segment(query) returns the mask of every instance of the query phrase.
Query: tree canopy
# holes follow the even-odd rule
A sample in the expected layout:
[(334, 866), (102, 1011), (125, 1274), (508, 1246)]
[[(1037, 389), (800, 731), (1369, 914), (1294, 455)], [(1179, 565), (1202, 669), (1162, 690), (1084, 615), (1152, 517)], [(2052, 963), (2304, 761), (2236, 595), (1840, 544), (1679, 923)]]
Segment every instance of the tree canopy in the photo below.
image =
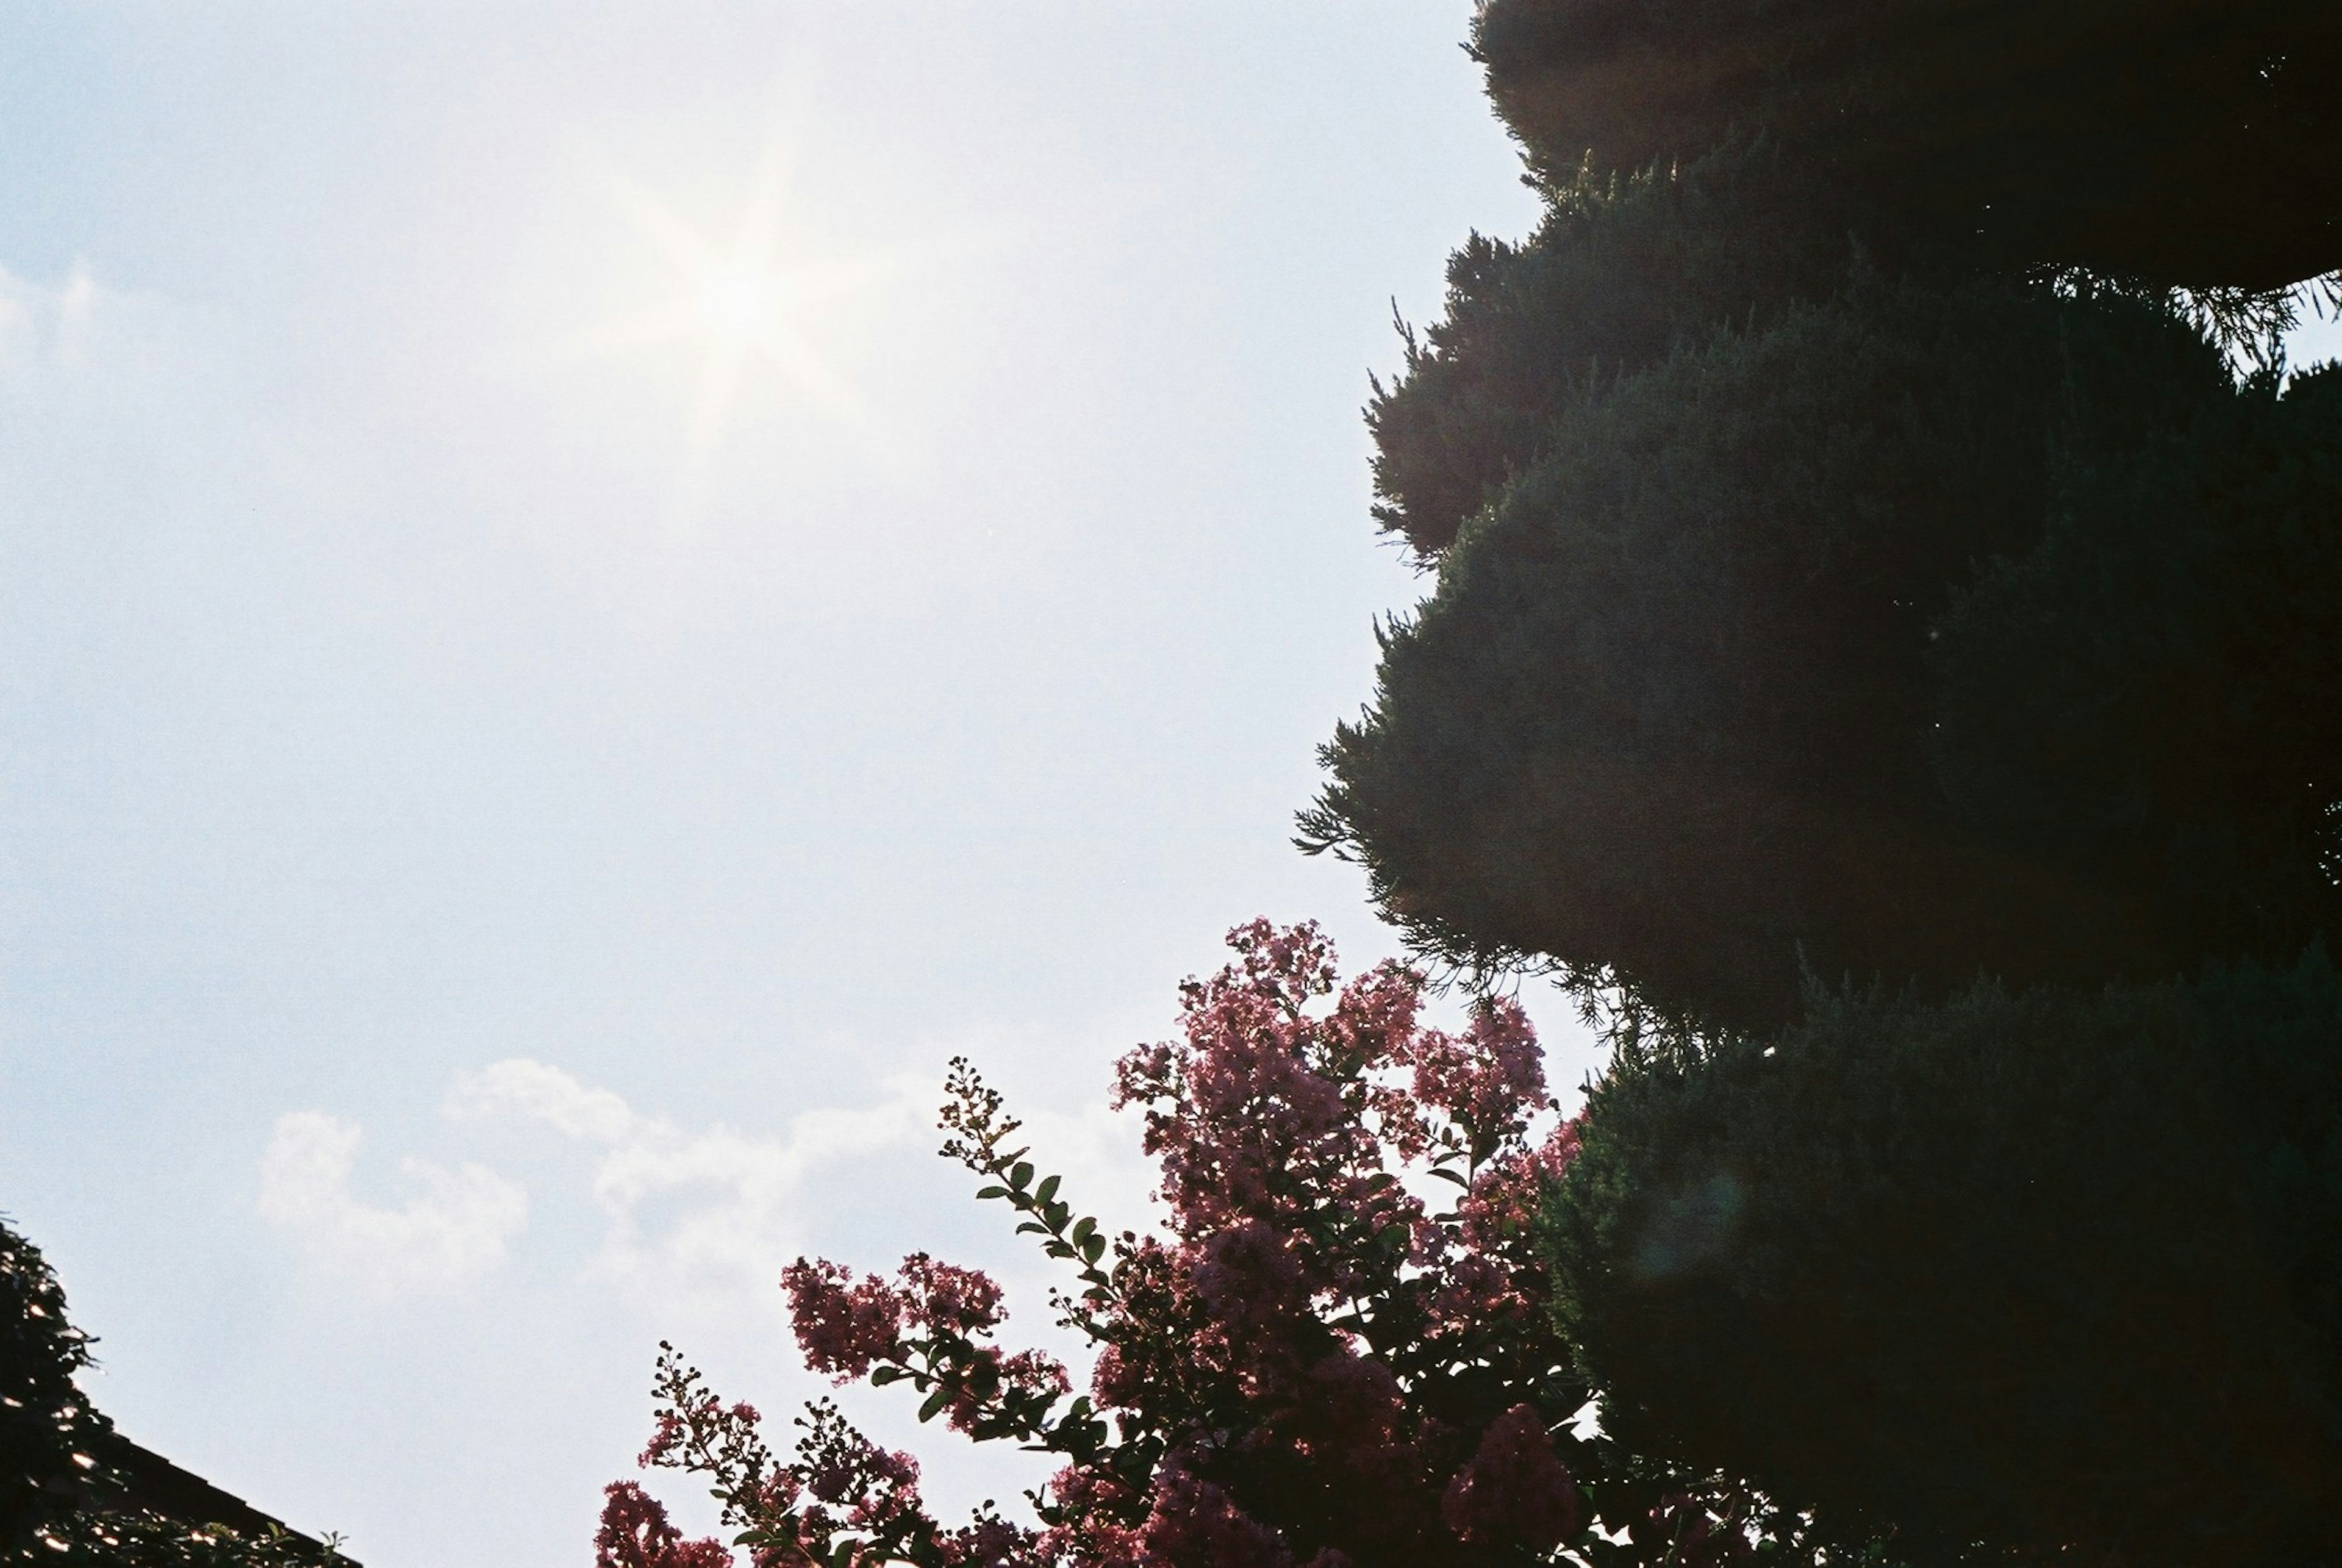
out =
[[(1998, 265), (1989, 247), (1915, 228), (1907, 213), (1847, 181), (1817, 178), (1812, 155), (1762, 122), (1668, 169), (1580, 173), (1548, 187), (1548, 217), (1521, 245), (1475, 238), (1453, 259), (1446, 318), (1407, 339), (1405, 372), (1371, 403), (1380, 518), (1437, 572), (1431, 597), (1387, 630), (1375, 704), (1327, 747), (1328, 786), (1303, 824), (1305, 843), (1362, 859), (1380, 904), (1426, 953), (1471, 967), (1544, 960), (1684, 1016), (1753, 1027), (1794, 1016), (1804, 971), (1951, 990), (1983, 971), (2019, 982), (2151, 978), (2206, 951), (2285, 958), (2330, 919), (2342, 759), (2315, 713), (2342, 669), (2332, 517), (2342, 502), (2342, 403), (2334, 376), (2237, 375), (2220, 330), (2252, 335), (2252, 318), (2118, 276)], [(1516, 8), (1494, 5), (1481, 24), (1501, 102), (1508, 55), (1495, 47)]]
[(1979, 986), (1940, 1006), (1878, 992), (1822, 994), (1806, 1020), (1769, 1039), (1636, 1036), (1592, 1100), (1578, 1162), (1553, 1193), (1546, 1229), (1563, 1322), (1605, 1389), (1605, 1425), (1636, 1448), (1742, 1475), (1767, 1493), (1817, 1512), (1822, 1530), (1858, 1543), (1883, 1536), (1913, 1564), (2020, 1556), (2090, 1563), (2310, 1563), (2332, 1560), (2331, 1505), (2342, 1488), (2342, 979), (2321, 952), (2286, 971), (2241, 964), (2187, 981), (2091, 992)]
[(1814, 178), (1857, 190), (1894, 213), (1899, 228), (1974, 238), (1997, 265), (2077, 264), (2166, 284), (2273, 288), (2342, 266), (2342, 6), (2280, 0), (1486, 0), (1473, 34), (1495, 103), (1541, 171), (1554, 176), (1690, 159), (1759, 126), (1791, 147)]
[(1433, 574), (1425, 602), (1385, 627), (1374, 703), (1335, 734), (1302, 842), (1361, 860), (1378, 904), (1418, 949), (1467, 973), (1543, 965), (1612, 1009), (1619, 1044), (1545, 1219), (1557, 1321), (1616, 1433), (1656, 1459), (1736, 1477), (1845, 1545), (1911, 1562), (2279, 1563), (2331, 1557), (2325, 1511), (2342, 1490), (2342, 1362), (2331, 1151), (2342, 1147), (2342, 992), (2324, 954), (2342, 912), (2342, 370), (2282, 364), (2288, 285), (2342, 265), (2342, 6), (2086, 0), (1487, 0), (1473, 42), (1547, 210), (1518, 245), (1473, 237), (1454, 257), (1443, 317), (1406, 337), (1403, 373), (1374, 390), (1376, 514)]

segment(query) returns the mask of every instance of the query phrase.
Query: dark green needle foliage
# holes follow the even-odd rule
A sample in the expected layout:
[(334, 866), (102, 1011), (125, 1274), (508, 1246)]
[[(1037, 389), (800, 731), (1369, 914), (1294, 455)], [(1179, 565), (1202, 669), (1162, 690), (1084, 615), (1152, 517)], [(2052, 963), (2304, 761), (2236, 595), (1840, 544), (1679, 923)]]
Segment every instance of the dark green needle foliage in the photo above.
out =
[(1980, 285), (1952, 291), (1872, 279), (1826, 303), (1788, 305), (1757, 330), (1715, 332), (1575, 404), (1546, 429), (1547, 448), (1465, 524), (1426, 605), (1386, 634), (1378, 707), (1331, 749), (1334, 777), (1312, 828), (1362, 849), (1384, 903), (1424, 948), (1466, 964), (1536, 953), (1621, 978), (1661, 1008), (1742, 1024), (1777, 1022), (1796, 1007), (1799, 967), (1957, 985), (1984, 967), (2021, 978), (2097, 976), (2130, 966), (2129, 936), (2156, 913), (1976, 830), (1937, 783), (1931, 632), (1971, 564), (2036, 543), (2064, 446), (2118, 447), (2230, 392), (2221, 359), (2166, 310), (2124, 299), (2067, 299)]
[[(1305, 843), (1362, 859), (1378, 900), (1425, 952), (1470, 968), (1538, 958), (1581, 976), (1611, 976), (1671, 1014), (1746, 1027), (1794, 1016), (1801, 969), (1947, 988), (1978, 974), (2080, 983), (2163, 974), (2209, 941), (2284, 958), (2325, 920), (2320, 835), (2268, 840), (2265, 824), (2148, 820), (2178, 798), (2139, 799), (2123, 764), (2053, 781), (2107, 791), (2084, 814), (2130, 821), (2127, 844), (2065, 844), (2006, 792), (2094, 718), (2095, 694), (2054, 710), (2022, 662), (2046, 647), (1967, 647), (1961, 676), (1934, 656), (1956, 601), (2001, 577), (2080, 571), (2079, 532), (2100, 572), (2148, 569), (2154, 527), (2246, 528), (2263, 491), (2313, 534), (2336, 506), (2333, 396), (2230, 375), (2292, 307), (2250, 268), (2093, 271), (2046, 230), (2014, 253), (1918, 163), (1887, 183), (1857, 177), (1797, 94), (1852, 89), (1802, 80), (1898, 15), (1921, 37), (1923, 5), (1496, 4), (1482, 12), (1479, 46), (1550, 202), (1546, 222), (1518, 246), (1475, 238), (1453, 259), (1446, 318), (1407, 340), (1405, 374), (1372, 401), (1380, 520), (1438, 572), (1433, 597), (1390, 630), (1375, 706), (1328, 747), (1329, 785), (1304, 823)], [(1775, 86), (1661, 134), (1644, 123), (1672, 80), (1648, 53), (1580, 56), (1631, 22), (1676, 44), (1705, 27), (1745, 36)], [(1993, 105), (2039, 84), (2008, 62), (2051, 46), (1997, 6), (1979, 6), (1962, 70), (2004, 74), (1879, 91), (1912, 118), (1902, 142), (1985, 133), (1927, 120), (1949, 98)], [(2228, 636), (2203, 645), (2199, 707), (2249, 707), (2262, 649)], [(2287, 666), (2307, 680), (2328, 660), (2316, 611), (2327, 584), (2286, 569), (2271, 584), (2291, 604)], [(2146, 876), (2137, 861), (2228, 830), (2260, 837), (2257, 866)], [(2330, 775), (2274, 777), (2263, 768), (2222, 809), (2314, 817)], [(2321, 30), (2332, 5), (2313, 8), (2268, 78), (2299, 82), (2342, 62)], [(1986, 724), (1959, 684), (1990, 664), (2032, 700)], [(1609, 145), (1668, 164), (1556, 172), (1566, 156)], [(2150, 469), (2164, 496), (2146, 527), (2121, 525)], [(2318, 554), (2317, 542), (2271, 538), (2206, 548)], [(2075, 136), (2114, 135), (2064, 106), (2049, 117)], [(1799, 40), (1826, 21), (1847, 35), (1818, 54)], [(2232, 236), (2278, 223), (2256, 208), (2231, 215)], [(2336, 214), (2304, 185), (2286, 213)], [(1520, 85), (1586, 79), (1576, 96)], [(2077, 14), (2056, 50), (2091, 36)]]
[(2128, 907), (2163, 913), (2157, 936), (2170, 955), (2286, 951), (2310, 931), (2337, 932), (2342, 810), (2342, 366), (2297, 376), (2282, 398), (2264, 375), (2123, 454), (2069, 474), (2035, 549), (1985, 568), (1940, 620), (1930, 653), (1939, 724), (1931, 743), (1937, 778), (1959, 816), (2007, 852), (2114, 892)]
[(1473, 43), (1547, 211), (1525, 242), (1473, 239), (1453, 258), (1443, 319), (1406, 335), (1403, 374), (1374, 390), (1377, 517), (1430, 574), (1425, 602), (1385, 628), (1374, 704), (1336, 734), (1302, 842), (1362, 861), (1379, 904), (1418, 950), (1467, 973), (1534, 966), (1616, 1003), (1619, 1047), (1547, 1220), (1565, 1326), (1620, 1439), (1670, 1461), (1739, 1477), (1843, 1539), (1915, 1562), (2306, 1563), (2341, 1558), (2342, 1438), (2342, 991), (2321, 954), (2342, 932), (2342, 369), (2287, 371), (2275, 345), (2304, 297), (2342, 298), (2342, 3), (2177, 0), (1486, 0)]
[(1899, 233), (1977, 239), (1996, 265), (2073, 264), (2191, 285), (2267, 288), (2342, 267), (2342, 8), (2323, 0), (1486, 0), (1474, 36), (1495, 100), (1540, 172), (1566, 178), (1589, 155), (1605, 169), (1688, 159), (1755, 125), (1782, 138), (1822, 181), (1878, 204)]
[(1724, 1469), (1818, 1513), (1824, 1530), (1857, 1540), (1890, 1533), (1896, 1556), (1915, 1563), (2057, 1555), (2061, 1561), (2316, 1564), (2336, 1556), (2333, 1507), (2342, 1487), (2342, 982), (2321, 951), (2287, 971), (2242, 964), (2187, 982), (2087, 993), (1979, 986), (1940, 1006), (1872, 993), (1822, 995), (1807, 1019), (1768, 1041), (1634, 1038), (1593, 1098), (1581, 1156), (1551, 1200), (1546, 1226), (1565, 1323), (1607, 1391), (1604, 1422), (1627, 1445)]

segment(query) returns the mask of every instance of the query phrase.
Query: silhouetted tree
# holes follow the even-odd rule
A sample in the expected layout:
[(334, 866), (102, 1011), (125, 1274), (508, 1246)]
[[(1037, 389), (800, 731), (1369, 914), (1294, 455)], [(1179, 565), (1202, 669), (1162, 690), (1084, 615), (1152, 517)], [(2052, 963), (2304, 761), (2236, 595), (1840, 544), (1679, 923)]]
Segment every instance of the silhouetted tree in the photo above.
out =
[(1911, 1559), (2322, 1561), (2342, 1480), (2342, 1353), (2328, 1150), (2342, 1141), (2342, 999), (2317, 945), (2342, 915), (2342, 368), (2287, 376), (2276, 347), (2301, 281), (2342, 264), (2342, 6), (2112, 0), (1488, 0), (1474, 44), (1548, 210), (1524, 244), (1473, 239), (1451, 262), (1447, 306), (1370, 404), (1380, 519), (1436, 574), (1426, 603), (1386, 629), (1375, 704), (1336, 734), (1303, 843), (1361, 859), (1381, 906), (1421, 950), (1468, 971), (1541, 964), (1612, 1006), (1621, 1045), (1547, 1219), (1561, 1320), (1621, 1433), (1641, 1450), (1747, 1480), (1773, 1502)]
[(1565, 1330), (1604, 1392), (1604, 1424), (1630, 1447), (1742, 1475), (1763, 1494), (1814, 1514), (1820, 1533), (1859, 1543), (1886, 1535), (1901, 1561), (2316, 1564), (2336, 1557), (2332, 1509), (2342, 1481), (2342, 980), (2320, 952), (2284, 972), (2244, 964), (2180, 982), (2095, 991), (1977, 987), (1942, 1005), (1877, 993), (1820, 996), (1807, 1019), (1766, 1039), (1633, 1034), (1589, 1104), (1580, 1159), (1552, 1196), (1545, 1227)]
[[(125, 1442), (74, 1383), (91, 1363), (88, 1336), (70, 1325), (63, 1290), (38, 1248), (0, 1223), (0, 1563), (145, 1568), (352, 1568), (332, 1545), (286, 1532), (253, 1510)], [(191, 1518), (158, 1505), (158, 1492), (173, 1490), (238, 1515), (237, 1523), (221, 1523), (208, 1509)]]
[(75, 1373), (90, 1364), (87, 1339), (67, 1322), (64, 1293), (38, 1247), (0, 1223), (0, 1553), (5, 1561), (29, 1558), (75, 1513), (87, 1477), (84, 1459), (107, 1428), (74, 1383)]

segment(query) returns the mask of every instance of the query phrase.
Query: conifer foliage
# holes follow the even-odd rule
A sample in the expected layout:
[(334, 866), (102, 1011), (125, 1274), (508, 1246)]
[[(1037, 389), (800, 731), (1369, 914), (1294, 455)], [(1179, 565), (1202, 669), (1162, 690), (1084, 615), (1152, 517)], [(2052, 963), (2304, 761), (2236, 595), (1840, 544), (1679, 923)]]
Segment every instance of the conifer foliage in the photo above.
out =
[(2077, 264), (2170, 284), (2268, 288), (2342, 266), (2342, 171), (2329, 153), (2342, 139), (2342, 9), (2295, 0), (1486, 0), (1474, 37), (1496, 104), (1541, 171), (1566, 178), (1588, 159), (1606, 170), (1694, 158), (1737, 133), (1763, 126), (1832, 184), (1857, 190), (1890, 210), (1897, 229), (1972, 236), (1996, 265)]
[(2233, 964), (2186, 980), (2097, 991), (1981, 985), (1940, 1006), (1884, 993), (1820, 994), (1803, 1021), (1765, 1039), (1632, 1034), (1587, 1110), (1581, 1158), (1552, 1198), (1546, 1229), (1566, 1333), (1598, 1373), (1608, 1430), (1642, 1449), (1731, 1468), (1765, 1493), (1814, 1512), (1817, 1533), (1854, 1544), (1881, 1539), (1906, 1563), (2007, 1561), (2317, 1563), (2333, 1560), (2332, 1506), (2342, 1474), (2342, 980), (2321, 951), (2286, 970)]
[(1422, 951), (1467, 973), (1533, 964), (1615, 1004), (1618, 1048), (1542, 1222), (1564, 1337), (1620, 1440), (1694, 1469), (1735, 1476), (1846, 1552), (1924, 1562), (2287, 1563), (2333, 1560), (2332, 1500), (2342, 1493), (2342, 1000), (2325, 946), (2342, 933), (2342, 370), (2284, 365), (2277, 337), (2306, 298), (2334, 305), (2342, 279), (2342, 6), (2206, 0), (1486, 0), (1474, 43), (1548, 211), (1518, 245), (1473, 238), (1453, 259), (1444, 319), (1406, 337), (1404, 374), (1374, 393), (1378, 514), (1433, 574), (1426, 602), (1386, 629), (1375, 704), (1336, 734), (1302, 842), (1361, 860), (1382, 907)]

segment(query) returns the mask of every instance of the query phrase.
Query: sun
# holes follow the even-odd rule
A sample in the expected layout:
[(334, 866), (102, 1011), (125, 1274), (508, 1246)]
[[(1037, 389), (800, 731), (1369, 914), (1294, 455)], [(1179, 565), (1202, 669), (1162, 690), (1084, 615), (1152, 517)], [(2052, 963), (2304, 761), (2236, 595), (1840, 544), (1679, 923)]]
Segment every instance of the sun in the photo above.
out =
[(595, 355), (624, 355), (677, 345), (697, 350), (699, 367), (685, 442), (679, 507), (687, 516), (697, 510), (715, 458), (735, 419), (742, 384), (752, 373), (773, 377), (828, 417), (859, 425), (861, 406), (816, 345), (815, 333), (843, 295), (866, 288), (891, 269), (886, 256), (807, 258), (795, 251), (784, 261), (786, 162), (778, 143), (766, 149), (734, 229), (727, 236), (706, 235), (630, 179), (616, 180), (616, 202), (636, 230), (667, 263), (674, 275), (674, 292), (589, 333), (584, 345)]
[(774, 341), (784, 316), (786, 289), (784, 280), (776, 274), (736, 267), (712, 269), (700, 282), (694, 301), (700, 328), (711, 340), (730, 340), (760, 346)]

